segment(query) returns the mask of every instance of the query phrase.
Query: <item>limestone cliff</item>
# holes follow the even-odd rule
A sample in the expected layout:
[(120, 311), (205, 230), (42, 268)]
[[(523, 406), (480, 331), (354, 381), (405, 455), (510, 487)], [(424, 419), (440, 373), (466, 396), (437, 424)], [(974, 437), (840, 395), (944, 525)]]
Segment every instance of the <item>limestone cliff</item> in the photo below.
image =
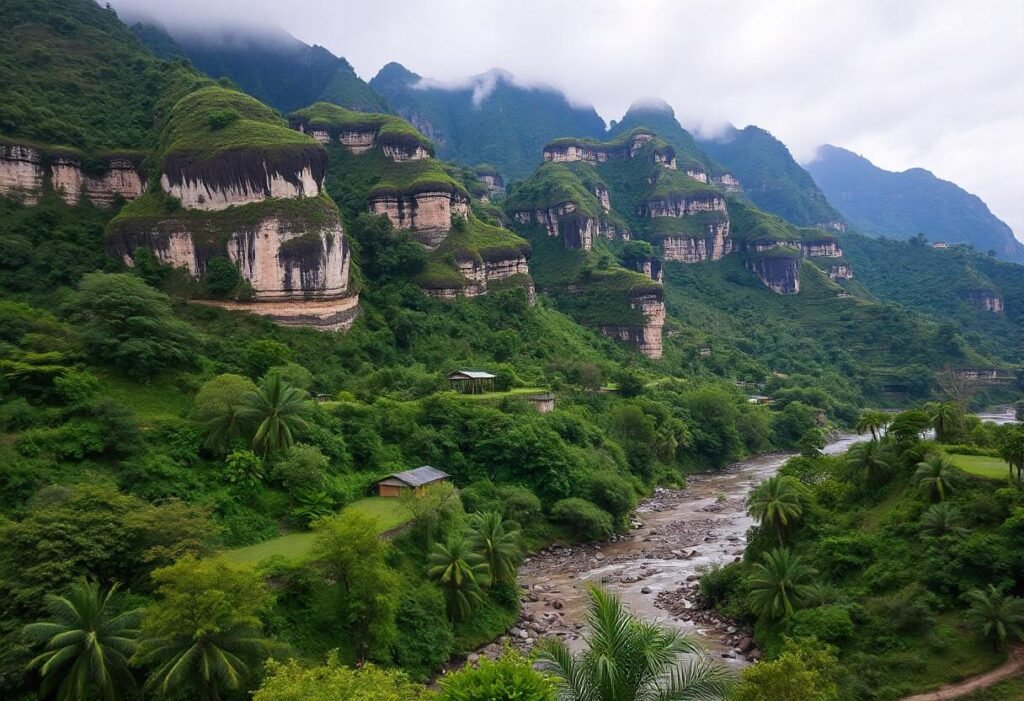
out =
[(677, 167), (676, 152), (671, 146), (658, 139), (653, 133), (645, 129), (636, 129), (609, 142), (602, 142), (586, 139), (563, 138), (552, 141), (544, 148), (543, 157), (546, 162), (566, 163), (580, 161), (596, 165), (615, 159), (634, 159), (648, 144), (654, 141), (653, 162), (674, 171)]
[(362, 154), (379, 147), (387, 158), (397, 162), (428, 159), (433, 157), (434, 149), (430, 141), (409, 124), (397, 117), (390, 115), (355, 112), (330, 103), (319, 102), (289, 115), (289, 127), (308, 134), (324, 145), (335, 140), (354, 154)]
[(979, 310), (998, 314), (1004, 310), (1004, 303), (1002, 297), (994, 291), (989, 289), (975, 289), (964, 292), (963, 296), (965, 300)]
[(798, 294), (800, 290), (800, 281), (799, 277), (800, 265), (800, 258), (778, 251), (774, 253), (769, 252), (749, 257), (746, 262), (747, 269), (756, 274), (763, 284), (773, 291), (779, 294)]
[(84, 172), (81, 161), (77, 156), (63, 155), (51, 157), (49, 170), (53, 189), (58, 192), (69, 205), (77, 204), (82, 195), (95, 205), (103, 207), (111, 205), (118, 199), (131, 200), (142, 195), (146, 187), (146, 181), (141, 171), (141, 156), (124, 154), (109, 156), (103, 159), (102, 171), (98, 173)]
[(823, 239), (819, 240), (803, 240), (800, 245), (803, 255), (807, 257), (829, 257), (834, 258), (841, 257), (843, 253), (837, 241), (833, 239)]
[(665, 319), (665, 308), (661, 294), (644, 294), (630, 299), (630, 308), (643, 315), (643, 323), (639, 325), (603, 325), (600, 330), (603, 335), (628, 343), (636, 350), (651, 359), (660, 359), (663, 353), (663, 330)]
[(690, 194), (679, 194), (673, 193), (666, 195), (653, 197), (641, 205), (641, 214), (652, 218), (659, 217), (681, 217), (688, 216), (703, 212), (726, 212), (726, 206), (725, 199), (720, 195), (710, 191), (703, 191)]
[(39, 151), (28, 146), (11, 143), (0, 142), (0, 195), (17, 199), (26, 204), (36, 204), (41, 193), (43, 184), (42, 158)]
[(739, 181), (735, 176), (730, 173), (724, 173), (714, 177), (713, 180), (714, 184), (726, 191), (732, 193), (738, 192), (742, 189)]
[(371, 195), (369, 202), (370, 211), (375, 214), (385, 214), (395, 228), (412, 231), (415, 237), (429, 249), (436, 248), (445, 238), (452, 227), (452, 217), (466, 218), (469, 213), (469, 197), (464, 193), (453, 189), (449, 191), (434, 189), (425, 192), (403, 193), (383, 192)]
[(522, 211), (516, 211), (512, 213), (513, 220), (520, 224), (534, 224), (542, 226), (550, 236), (560, 237), (568, 250), (592, 250), (595, 240), (602, 237), (607, 239), (628, 238), (628, 232), (622, 232), (609, 222), (583, 213), (572, 201), (551, 208)]
[(852, 266), (847, 263), (838, 263), (829, 266), (827, 272), (830, 279), (835, 280), (847, 280), (854, 278)]

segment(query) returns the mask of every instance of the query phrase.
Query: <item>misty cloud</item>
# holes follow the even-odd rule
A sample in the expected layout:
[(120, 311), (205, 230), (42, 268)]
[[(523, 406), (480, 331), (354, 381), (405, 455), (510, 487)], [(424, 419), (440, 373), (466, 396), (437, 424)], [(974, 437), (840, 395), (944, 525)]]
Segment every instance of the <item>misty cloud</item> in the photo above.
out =
[(1024, 238), (1024, 73), (1024, 4), (1018, 0), (993, 0), (972, 4), (957, 0), (741, 1), (724, 3), (719, 0), (518, 0), (514, 2), (365, 0), (309, 0), (300, 7), (273, 0), (113, 0), (121, 14), (146, 13), (173, 27), (259, 21), (279, 25), (305, 42), (319, 44), (346, 58), (366, 80), (392, 60), (445, 86), (471, 88), (481, 101), (494, 86), (498, 66), (524, 85), (557, 87), (576, 104), (592, 104), (606, 120), (618, 119), (639, 96), (655, 96), (670, 102), (683, 125), (703, 133), (717, 133), (725, 123), (760, 125), (788, 144), (798, 160), (809, 161), (820, 144), (831, 143), (850, 149), (893, 171), (921, 166), (979, 195)]

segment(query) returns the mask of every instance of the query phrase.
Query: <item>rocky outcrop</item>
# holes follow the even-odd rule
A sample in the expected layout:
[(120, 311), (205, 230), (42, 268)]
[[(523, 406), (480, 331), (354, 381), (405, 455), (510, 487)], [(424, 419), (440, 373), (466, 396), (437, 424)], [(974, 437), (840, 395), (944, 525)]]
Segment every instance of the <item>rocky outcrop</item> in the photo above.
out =
[[(550, 162), (567, 162), (582, 161), (594, 164), (604, 163), (613, 158), (632, 158), (654, 139), (653, 133), (638, 131), (629, 136), (625, 141), (614, 143), (603, 143), (580, 140), (559, 140), (546, 146), (543, 153), (544, 160)], [(655, 150), (654, 162), (671, 169), (676, 169), (676, 158), (674, 149), (670, 146), (665, 145)]]
[(993, 313), (1001, 313), (1004, 309), (1004, 303), (1002, 297), (992, 290), (979, 289), (977, 290), (970, 290), (964, 293), (964, 298), (978, 310)]
[(103, 207), (111, 205), (118, 199), (131, 200), (141, 196), (147, 184), (141, 174), (138, 159), (124, 156), (115, 156), (105, 159), (104, 172), (98, 175), (84, 174), (80, 160), (72, 156), (53, 156), (50, 161), (50, 170), (52, 186), (69, 205), (77, 204), (81, 196), (85, 196), (95, 205)]
[(687, 167), (685, 174), (689, 177), (702, 183), (707, 184), (708, 182), (708, 176), (703, 170), (699, 170), (695, 168), (691, 167)]
[(780, 248), (785, 248), (790, 249), (803, 252), (801, 246), (798, 242), (787, 240), (761, 239), (754, 241), (745, 243), (742, 249), (748, 252), (761, 253)]
[(830, 220), (828, 221), (820, 222), (815, 225), (817, 228), (830, 231), (845, 232), (846, 230), (846, 226), (844, 222), (836, 220)]
[(358, 293), (349, 296), (329, 299), (305, 299), (301, 301), (270, 301), (242, 302), (226, 300), (192, 300), (192, 303), (218, 307), (229, 310), (253, 313), (266, 317), (283, 326), (304, 327), (322, 331), (343, 331), (349, 329), (359, 316), (360, 310)]
[(800, 290), (800, 282), (799, 278), (800, 262), (799, 257), (763, 255), (749, 258), (746, 263), (747, 269), (756, 274), (765, 286), (779, 294), (798, 294)]
[(631, 260), (626, 260), (626, 267), (645, 275), (654, 281), (661, 283), (664, 277), (662, 262), (656, 258), (636, 258)]
[(595, 188), (595, 195), (598, 199), (603, 209), (607, 212), (611, 210), (609, 193), (608, 189), (602, 185), (597, 185)]
[(503, 178), (499, 173), (490, 171), (484, 172), (477, 171), (476, 176), (482, 182), (489, 195), (493, 195), (500, 194), (505, 192), (505, 186)]
[(625, 342), (647, 357), (653, 359), (661, 358), (663, 353), (663, 330), (665, 319), (665, 308), (661, 295), (655, 294), (645, 294), (633, 298), (630, 303), (631, 309), (641, 312), (645, 323), (641, 325), (601, 325), (601, 333), (608, 337)]
[(809, 257), (841, 257), (843, 253), (838, 243), (833, 239), (826, 239), (817, 241), (804, 241), (799, 245), (804, 256)]
[(19, 200), (26, 204), (36, 204), (42, 190), (44, 171), (42, 165), (42, 156), (38, 150), (27, 146), (0, 142), (0, 195)]
[(382, 150), (385, 156), (391, 160), (396, 162), (417, 160), (432, 158), (430, 152), (425, 148), (419, 144), (405, 143), (398, 143), (394, 144), (383, 144)]
[(830, 279), (835, 280), (847, 280), (854, 278), (852, 266), (847, 263), (840, 263), (829, 266), (827, 273)]
[(314, 197), (320, 193), (327, 166), (327, 153), (318, 144), (277, 150), (241, 149), (226, 151), (208, 159), (202, 154), (172, 152), (165, 157), (161, 186), (164, 191), (180, 200), (185, 208), (214, 211), (261, 201), (267, 198), (291, 198)]
[(430, 249), (436, 248), (446, 237), (452, 226), (452, 216), (467, 217), (469, 213), (469, 198), (460, 192), (428, 191), (410, 194), (386, 194), (370, 195), (370, 212), (387, 215), (395, 229), (411, 231), (418, 240)]
[(568, 202), (546, 209), (526, 210), (513, 213), (513, 219), (521, 224), (536, 224), (544, 227), (548, 235), (561, 237), (567, 249), (591, 251), (595, 239), (601, 237), (612, 239), (628, 236), (609, 223), (589, 216), (579, 211), (575, 203)]
[(717, 194), (710, 192), (701, 192), (688, 195), (675, 195), (663, 198), (652, 199), (641, 205), (641, 215), (651, 217), (679, 217), (688, 216), (702, 212), (726, 212), (726, 203), (724, 198)]
[(461, 286), (444, 286), (424, 287), (424, 292), (430, 296), (441, 299), (450, 300), (462, 297), (476, 297), (487, 293), (489, 287), (500, 281), (520, 276), (526, 284), (528, 300), (531, 305), (536, 302), (536, 293), (529, 275), (527, 258), (523, 255), (512, 258), (484, 261), (472, 259), (457, 262), (458, 271), (467, 282)]
[(732, 252), (733, 245), (729, 235), (729, 226), (728, 221), (720, 224), (710, 224), (708, 234), (704, 237), (674, 236), (667, 236), (661, 240), (662, 255), (666, 261), (689, 263), (718, 260)]
[(730, 173), (723, 173), (712, 178), (713, 183), (727, 192), (738, 192), (742, 189), (740, 183), (736, 177)]
[(654, 163), (662, 166), (673, 171), (677, 169), (677, 161), (673, 150), (669, 149), (659, 149), (654, 152)]

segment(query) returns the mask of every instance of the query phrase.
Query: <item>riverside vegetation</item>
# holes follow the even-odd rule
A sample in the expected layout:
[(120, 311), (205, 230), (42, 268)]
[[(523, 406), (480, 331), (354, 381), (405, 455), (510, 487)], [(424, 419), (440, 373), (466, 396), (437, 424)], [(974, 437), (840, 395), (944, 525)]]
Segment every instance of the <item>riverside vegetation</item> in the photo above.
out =
[[(913, 430), (934, 424), (950, 454), (1002, 455), (1005, 437), (948, 412), (909, 416), (906, 441), (879, 437), (856, 485), (835, 459), (812, 455), (827, 430), (857, 423), (862, 407), (887, 401), (912, 405), (950, 388), (934, 381), (943, 366), (1014, 365), (1003, 344), (1015, 331), (1004, 321), (952, 328), (920, 310), (927, 289), (942, 297), (945, 283), (921, 273), (898, 305), (885, 269), (848, 304), (812, 261), (802, 264), (800, 296), (774, 296), (734, 258), (696, 265), (667, 264), (664, 287), (668, 316), (664, 357), (654, 362), (593, 330), (588, 313), (617, 313), (621, 285), (656, 285), (626, 266), (653, 253), (648, 243), (599, 240), (593, 252), (566, 251), (553, 236), (512, 234), (500, 197), (483, 203), (466, 169), (423, 158), (404, 170), (375, 151), (358, 157), (331, 143), (324, 190), (315, 198), (269, 199), (208, 214), (186, 209), (159, 188), (161, 155), (174, 144), (210, 137), (223, 151), (319, 152), (311, 138), (286, 129), (284, 118), (179, 60), (158, 60), (108, 11), (87, 0), (16, 2), (0, 37), (1, 143), (34, 144), (48, 157), (68, 147), (87, 162), (117, 149), (141, 149), (148, 190), (130, 204), (69, 203), (45, 181), (36, 203), (0, 196), (0, 697), (14, 699), (414, 699), (436, 694), (422, 685), (458, 658), (501, 636), (518, 617), (517, 565), (528, 551), (554, 540), (601, 540), (627, 528), (636, 502), (657, 484), (680, 485), (693, 471), (721, 469), (742, 456), (777, 450), (806, 451), (752, 509), (769, 523), (748, 549), (748, 563), (705, 577), (709, 593), (736, 617), (762, 616), (758, 633), (773, 658), (735, 686), (706, 660), (676, 668), (676, 656), (696, 644), (629, 615), (607, 594), (593, 592), (591, 654), (575, 657), (551, 645), (543, 671), (513, 652), (441, 678), (440, 699), (654, 698), (670, 682), (687, 694), (749, 694), (796, 665), (826, 696), (837, 682), (823, 672), (835, 653), (858, 682), (855, 698), (871, 698), (896, 682), (877, 677), (871, 654), (944, 644), (965, 610), (1008, 612), (999, 629), (1011, 634), (1020, 586), (1020, 487), (972, 480), (931, 459)], [(247, 282), (224, 254), (209, 257), (201, 280), (140, 248), (131, 268), (103, 250), (111, 225), (154, 218), (201, 219), (230, 226), (271, 215), (287, 220), (341, 217), (362, 312), (347, 333), (324, 333), (190, 301), (246, 299)], [(425, 184), (467, 196), (470, 213), (453, 221), (451, 238), (432, 252), (367, 208), (369, 194)], [(532, 257), (541, 290), (535, 301), (529, 274), (472, 299), (440, 300), (424, 294), (431, 282), (452, 280), (462, 259), (483, 260), (496, 253)], [(803, 589), (792, 599), (745, 588), (782, 567), (805, 571), (825, 567), (842, 597), (806, 629), (839, 652), (818, 649), (790, 626), (810, 609)], [(452, 483), (393, 500), (366, 501), (377, 479), (424, 463), (449, 472)], [(450, 391), (444, 375), (458, 368), (486, 368), (496, 375), (496, 393), (477, 401)], [(1007, 318), (1019, 318), (1020, 279), (967, 253), (948, 273), (977, 268), (1007, 295)], [(873, 612), (883, 594), (930, 610), (918, 632)], [(1016, 398), (1020, 386), (1010, 381), (958, 399), (979, 405)], [(423, 136), (395, 117), (363, 116), (407, 141), (428, 145)], [(539, 414), (517, 391), (530, 386), (555, 392), (556, 410)], [(831, 633), (834, 608), (872, 622), (842, 638)], [(910, 551), (934, 560), (934, 581), (898, 565)], [(963, 657), (979, 670), (1002, 653), (968, 646)], [(202, 106), (168, 133), (167, 118), (192, 103)], [(628, 194), (635, 183), (612, 168), (610, 190)], [(797, 231), (737, 200), (754, 221)], [(582, 306), (566, 283), (596, 281)], [(263, 545), (269, 557), (239, 558), (237, 548)], [(885, 242), (912, 259), (922, 250), (912, 244)], [(894, 531), (850, 535), (863, 523)], [(623, 661), (640, 652), (650, 664), (638, 669)], [(914, 517), (914, 529), (876, 508)], [(884, 559), (871, 581), (861, 563)], [(753, 391), (772, 396), (771, 406), (748, 401)], [(339, 118), (320, 105), (310, 119)], [(524, 184), (512, 194), (542, 196)], [(562, 182), (579, 185), (580, 168)]]

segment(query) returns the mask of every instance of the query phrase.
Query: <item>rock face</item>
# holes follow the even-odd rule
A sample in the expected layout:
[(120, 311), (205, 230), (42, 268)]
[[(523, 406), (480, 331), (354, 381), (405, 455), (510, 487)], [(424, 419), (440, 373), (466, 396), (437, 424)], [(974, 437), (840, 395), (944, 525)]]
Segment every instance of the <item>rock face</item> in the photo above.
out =
[(700, 170), (690, 167), (689, 166), (685, 172), (687, 176), (693, 179), (706, 184), (708, 183), (708, 176), (704, 171)]
[(666, 198), (653, 199), (645, 203), (642, 208), (642, 214), (653, 218), (662, 216), (677, 217), (689, 216), (702, 212), (726, 212), (726, 206), (725, 199), (718, 195), (711, 193), (697, 193), (689, 196), (674, 196)]
[(718, 176), (713, 177), (714, 184), (720, 187), (727, 192), (738, 192), (742, 189), (739, 181), (736, 177), (729, 173), (725, 173)]
[(664, 273), (662, 263), (658, 258), (638, 258), (631, 261), (627, 261), (628, 267), (647, 276), (656, 282), (663, 283)]
[[(457, 265), (459, 271), (469, 283), (462, 287), (448, 287), (424, 288), (425, 293), (436, 298), (449, 300), (461, 297), (474, 297), (486, 294), (489, 283), (519, 275), (527, 276), (529, 272), (527, 259), (524, 255), (514, 258), (485, 261), (469, 260), (459, 261)], [(527, 292), (532, 304), (535, 299), (535, 292), (531, 284)]]
[(390, 220), (395, 229), (411, 230), (418, 240), (430, 249), (436, 248), (445, 238), (451, 229), (453, 216), (467, 217), (469, 213), (469, 200), (463, 193), (435, 191), (410, 194), (383, 194), (370, 197), (370, 211), (374, 214), (385, 214)]
[(800, 259), (796, 257), (764, 255), (750, 258), (746, 263), (748, 270), (756, 274), (765, 286), (779, 294), (798, 294), (800, 289), (799, 273), (800, 265)]
[(661, 358), (663, 351), (663, 344), (662, 335), (665, 318), (665, 310), (664, 303), (660, 295), (646, 294), (632, 298), (630, 305), (631, 309), (641, 312), (644, 316), (645, 324), (640, 326), (622, 325), (606, 325), (601, 327), (601, 334), (628, 343), (635, 349), (647, 357), (653, 359)]
[(700, 238), (677, 236), (665, 237), (661, 243), (663, 256), (666, 261), (689, 263), (695, 263), (711, 260), (718, 260), (732, 252), (734, 246), (728, 236), (729, 232), (729, 225), (727, 221), (720, 224), (710, 224), (707, 237)]
[(846, 230), (846, 226), (844, 222), (836, 220), (831, 220), (827, 221), (819, 222), (814, 226), (821, 229), (830, 231), (845, 232)]
[(992, 290), (973, 290), (967, 291), (964, 295), (966, 300), (979, 310), (994, 313), (1001, 313), (1004, 309), (1003, 298)]
[(605, 211), (610, 211), (611, 207), (609, 193), (607, 188), (601, 185), (597, 185), (595, 188), (595, 194)]
[(50, 169), (53, 188), (60, 193), (65, 202), (71, 205), (77, 204), (82, 194), (95, 205), (103, 207), (113, 204), (116, 199), (130, 200), (141, 196), (146, 186), (136, 159), (124, 157), (113, 157), (106, 159), (104, 174), (95, 176), (83, 173), (80, 161), (74, 157), (60, 156), (51, 159)]
[(828, 272), (829, 278), (833, 280), (844, 280), (853, 279), (853, 268), (848, 264), (843, 263), (839, 264), (834, 264), (829, 267)]
[(513, 213), (513, 219), (522, 224), (537, 224), (543, 226), (550, 236), (560, 236), (568, 250), (592, 250), (594, 241), (598, 237), (613, 239), (626, 236), (625, 232), (620, 232), (612, 225), (604, 221), (596, 219), (580, 212), (575, 203), (569, 202), (548, 209), (526, 210)]
[[(543, 154), (545, 162), (567, 162), (582, 161), (594, 164), (604, 163), (614, 158), (633, 158), (648, 143), (654, 139), (653, 134), (639, 131), (630, 135), (625, 142), (614, 144), (607, 144), (585, 141), (560, 140), (545, 147)], [(677, 166), (675, 152), (671, 146), (665, 145), (655, 150), (654, 162), (674, 170)]]
[(800, 244), (803, 255), (810, 257), (840, 257), (844, 254), (835, 240), (826, 239), (819, 241), (805, 241)]
[(214, 211), (261, 201), (267, 198), (292, 198), (313, 197), (319, 195), (327, 167), (327, 154), (321, 147), (313, 145), (303, 148), (293, 148), (279, 154), (242, 149), (224, 152), (210, 159), (204, 158), (201, 154), (171, 153), (165, 159), (161, 185), (163, 190), (181, 201), (182, 206), (191, 209)]
[(477, 177), (484, 185), (489, 195), (493, 195), (500, 194), (505, 192), (505, 185), (502, 176), (496, 172), (478, 172)]
[(26, 204), (35, 204), (39, 198), (43, 183), (42, 156), (36, 149), (21, 145), (0, 143), (0, 195), (18, 199)]

